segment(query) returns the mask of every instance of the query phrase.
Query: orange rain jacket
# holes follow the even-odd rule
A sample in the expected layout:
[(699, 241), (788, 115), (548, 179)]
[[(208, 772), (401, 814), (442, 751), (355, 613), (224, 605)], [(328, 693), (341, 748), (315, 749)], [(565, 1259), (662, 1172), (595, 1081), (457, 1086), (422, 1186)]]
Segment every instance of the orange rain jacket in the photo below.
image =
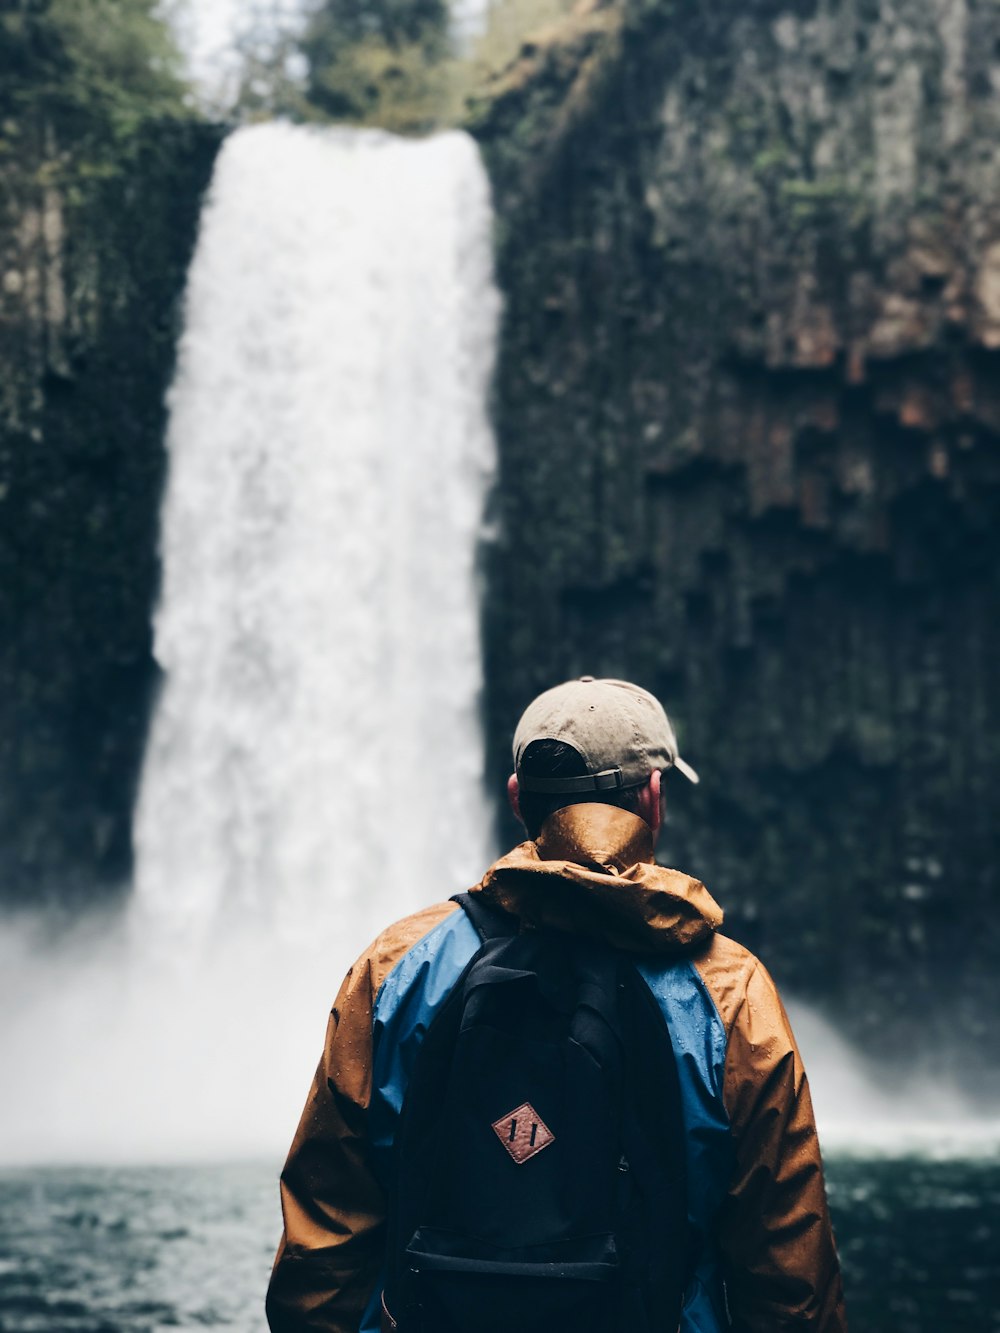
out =
[[(599, 938), (633, 954), (668, 1023), (680, 1072), (688, 1149), (689, 1210), (701, 1253), (686, 1298), (680, 1333), (845, 1332), (839, 1267), (827, 1207), (819, 1149), (805, 1073), (784, 1009), (768, 972), (745, 948), (717, 933), (723, 915), (702, 883), (654, 863), (651, 832), (640, 818), (608, 805), (579, 804), (555, 812), (535, 842), (525, 842), (491, 867), (476, 890), (529, 926), (542, 924)], [(410, 1070), (425, 1029), (480, 943), (463, 911), (446, 901), (389, 926), (351, 968), (332, 1009), (323, 1055), (280, 1181), (285, 1228), (270, 1283), (266, 1310), (273, 1333), (367, 1333), (378, 1328), (391, 1141)]]

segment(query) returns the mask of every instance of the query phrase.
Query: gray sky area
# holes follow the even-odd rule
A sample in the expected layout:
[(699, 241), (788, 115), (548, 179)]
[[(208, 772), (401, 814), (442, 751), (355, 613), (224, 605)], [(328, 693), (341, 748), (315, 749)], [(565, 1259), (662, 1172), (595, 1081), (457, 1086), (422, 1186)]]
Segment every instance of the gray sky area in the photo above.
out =
[(168, 9), (191, 65), (192, 71), (200, 81), (210, 77), (212, 71), (230, 52), (239, 27), (242, 6), (238, 0), (187, 0)]

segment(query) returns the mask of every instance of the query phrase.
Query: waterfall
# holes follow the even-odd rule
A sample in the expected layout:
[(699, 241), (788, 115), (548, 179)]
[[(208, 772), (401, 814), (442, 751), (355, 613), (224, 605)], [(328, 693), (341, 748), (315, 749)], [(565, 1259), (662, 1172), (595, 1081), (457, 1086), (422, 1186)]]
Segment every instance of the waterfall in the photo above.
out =
[(483, 792), (476, 547), (494, 452), (484, 408), (499, 302), (492, 283), (488, 189), (475, 146), (461, 133), (415, 143), (378, 133), (268, 125), (239, 131), (222, 148), (191, 271), (167, 443), (171, 470), (162, 518), (163, 586), (154, 646), (166, 679), (148, 749), (136, 822), (137, 906), (144, 934), (170, 942), (219, 927), (267, 928), (289, 942), (336, 937), (405, 912), (479, 878), (488, 856), (488, 822)]
[[(458, 132), (415, 143), (377, 132), (311, 129), (277, 124), (237, 130), (221, 148), (188, 281), (168, 433), (169, 473), (161, 520), (163, 579), (154, 650), (164, 675), (143, 771), (135, 824), (136, 878), (127, 920), (73, 935), (56, 948), (0, 938), (0, 960), (17, 1007), (3, 1043), (21, 1077), (0, 1106), (4, 1160), (227, 1157), (265, 1153), (277, 1161), (291, 1137), (338, 985), (352, 958), (391, 920), (475, 883), (494, 852), (483, 784), (477, 550), (495, 455), (486, 409), (500, 302), (492, 278), (490, 193), (474, 142)], [(38, 1096), (57, 1052), (60, 1096)]]

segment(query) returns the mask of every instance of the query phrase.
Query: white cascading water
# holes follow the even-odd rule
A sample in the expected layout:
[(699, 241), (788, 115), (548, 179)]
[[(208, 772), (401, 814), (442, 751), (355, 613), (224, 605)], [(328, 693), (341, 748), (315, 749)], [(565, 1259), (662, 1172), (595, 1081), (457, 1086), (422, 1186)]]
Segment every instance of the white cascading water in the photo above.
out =
[[(483, 777), (477, 550), (495, 454), (486, 408), (498, 317), (487, 179), (472, 139), (454, 132), (416, 143), (375, 132), (306, 129), (277, 124), (239, 130), (222, 146), (185, 294), (186, 320), (170, 402), (169, 477), (162, 517), (163, 584), (154, 647), (165, 676), (146, 756), (136, 821), (136, 883), (129, 920), (40, 954), (11, 938), (1, 942), (21, 1013), (5, 1035), (6, 1051), (26, 1072), (0, 1108), (4, 1160), (279, 1155), (292, 1135), (337, 986), (352, 957), (390, 920), (465, 888), (480, 876), (493, 851)], [(38, 1096), (57, 1049), (60, 1094)]]
[(479, 707), (481, 677), (475, 560), (494, 448), (485, 410), (498, 310), (492, 279), (489, 192), (475, 145), (460, 133), (415, 143), (380, 134), (271, 125), (239, 131), (223, 146), (188, 283), (187, 322), (170, 402), (170, 476), (163, 516), (163, 587), (154, 647), (166, 679), (148, 749), (136, 823), (137, 901), (142, 935), (189, 941), (220, 923), (268, 929), (290, 944), (350, 936), (479, 877), (488, 852)]

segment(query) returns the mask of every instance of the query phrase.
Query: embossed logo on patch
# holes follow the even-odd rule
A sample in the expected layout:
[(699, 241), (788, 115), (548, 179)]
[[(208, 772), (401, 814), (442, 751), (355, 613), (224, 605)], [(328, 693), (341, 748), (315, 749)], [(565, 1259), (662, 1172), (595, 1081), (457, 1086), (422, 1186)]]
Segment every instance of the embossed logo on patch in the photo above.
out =
[(509, 1155), (519, 1166), (554, 1142), (555, 1137), (531, 1105), (527, 1101), (493, 1123), (492, 1127)]

